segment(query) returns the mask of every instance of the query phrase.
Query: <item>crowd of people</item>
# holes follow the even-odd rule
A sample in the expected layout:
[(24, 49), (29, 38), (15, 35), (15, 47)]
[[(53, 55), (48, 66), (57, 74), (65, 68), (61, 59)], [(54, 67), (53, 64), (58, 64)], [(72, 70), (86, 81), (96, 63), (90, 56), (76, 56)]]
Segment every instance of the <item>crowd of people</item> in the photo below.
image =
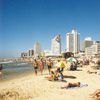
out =
[[(53, 71), (52, 69), (54, 65), (54, 61), (49, 58), (47, 60), (39, 59), (36, 60), (35, 58), (33, 62), (32, 63), (32, 64), (34, 68), (34, 72), (36, 76), (39, 69), (41, 73), (42, 76), (44, 68), (46, 68), (47, 66), (49, 76), (47, 77), (46, 77), (49, 81), (58, 80), (63, 80), (63, 70), (65, 66), (64, 64), (60, 65), (61, 66), (56, 66), (56, 69)], [(59, 63), (62, 61), (59, 60), (55, 63)]]
[[(50, 76), (51, 72), (53, 75), (53, 71), (52, 73), (51, 70), (54, 65), (54, 61), (52, 59), (48, 58), (46, 60), (42, 58), (40, 59), (34, 59), (32, 62), (32, 64), (34, 68), (35, 75), (37, 75), (37, 71), (40, 70), (42, 76), (44, 68), (47, 68)], [(67, 61), (64, 57), (63, 60), (62, 59), (58, 60), (57, 60), (56, 64), (57, 62), (56, 67), (57, 69), (56, 70), (55, 72), (54, 70), (55, 76), (58, 71), (61, 75), (65, 66), (67, 66), (63, 63), (61, 62), (64, 61), (65, 61), (65, 62), (67, 65)], [(73, 70), (77, 70), (78, 62), (72, 61), (71, 63), (70, 61), (69, 70), (75, 71)], [(59, 63), (62, 63), (63, 64), (62, 65), (58, 65)], [(60, 71), (61, 71), (61, 72), (60, 73)], [(52, 76), (52, 75), (51, 74), (51, 76)]]
[(46, 60), (40, 59), (34, 59), (32, 62), (32, 64), (34, 68), (35, 75), (37, 75), (37, 71), (40, 70), (42, 76), (43, 72), (43, 71), (46, 65), (48, 68), (49, 74), (50, 74), (52, 66), (53, 66), (53, 61), (50, 59)]

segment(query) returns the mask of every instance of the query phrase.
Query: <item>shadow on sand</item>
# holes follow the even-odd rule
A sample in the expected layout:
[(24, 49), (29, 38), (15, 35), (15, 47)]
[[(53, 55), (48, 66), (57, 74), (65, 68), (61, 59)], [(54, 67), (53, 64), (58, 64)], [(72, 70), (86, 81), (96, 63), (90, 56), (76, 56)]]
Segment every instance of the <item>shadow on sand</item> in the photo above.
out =
[(78, 70), (74, 70), (77, 71), (82, 71), (82, 69), (76, 69)]
[(69, 78), (74, 79), (78, 77), (73, 76), (63, 75), (65, 76), (62, 77), (67, 78)]

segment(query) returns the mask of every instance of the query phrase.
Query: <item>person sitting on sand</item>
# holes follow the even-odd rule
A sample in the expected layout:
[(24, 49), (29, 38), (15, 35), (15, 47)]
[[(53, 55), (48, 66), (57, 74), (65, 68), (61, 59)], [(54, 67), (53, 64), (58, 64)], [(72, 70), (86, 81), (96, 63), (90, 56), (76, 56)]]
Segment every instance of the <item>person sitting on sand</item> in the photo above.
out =
[(67, 83), (67, 85), (63, 87), (61, 87), (62, 89), (66, 88), (67, 89), (73, 87), (80, 87), (80, 82), (72, 83), (68, 82), (70, 83)]
[(54, 72), (52, 71), (50, 71), (50, 76), (48, 77), (44, 77), (46, 78), (50, 81), (52, 81), (56, 80), (56, 76)]
[(63, 74), (62, 73), (58, 73), (57, 79), (61, 81), (63, 80)]
[(95, 99), (93, 100), (100, 100), (100, 89), (97, 89), (93, 94), (89, 94)]

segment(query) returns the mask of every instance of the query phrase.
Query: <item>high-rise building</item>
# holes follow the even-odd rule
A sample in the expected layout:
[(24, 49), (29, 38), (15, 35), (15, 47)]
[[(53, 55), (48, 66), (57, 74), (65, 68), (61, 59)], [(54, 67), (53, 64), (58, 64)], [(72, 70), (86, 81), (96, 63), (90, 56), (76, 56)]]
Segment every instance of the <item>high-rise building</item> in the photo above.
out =
[(51, 42), (52, 42), (51, 45), (51, 50), (53, 55), (57, 55), (61, 54), (61, 37), (62, 36), (58, 35), (54, 37)]
[(28, 50), (27, 55), (29, 57), (33, 57), (34, 53), (34, 51), (35, 50), (32, 49)]
[(42, 56), (41, 55), (41, 46), (39, 42), (36, 42), (34, 45), (34, 57)]
[(93, 39), (92, 41), (91, 37), (88, 37), (84, 39), (83, 44), (83, 51), (85, 51), (85, 48), (90, 47), (93, 45)]
[(94, 47), (94, 51), (93, 49), (94, 55), (100, 55), (100, 41), (95, 41), (93, 45)]
[(80, 35), (76, 29), (73, 29), (72, 31), (66, 34), (66, 38), (67, 42), (66, 40), (67, 44), (67, 52), (69, 52), (78, 53), (80, 50)]
[(27, 53), (26, 52), (22, 52), (21, 54), (21, 58), (27, 57)]
[(67, 42), (67, 52), (73, 52), (74, 47), (73, 44), (73, 34), (71, 33), (67, 33), (66, 36), (67, 40), (66, 38)]

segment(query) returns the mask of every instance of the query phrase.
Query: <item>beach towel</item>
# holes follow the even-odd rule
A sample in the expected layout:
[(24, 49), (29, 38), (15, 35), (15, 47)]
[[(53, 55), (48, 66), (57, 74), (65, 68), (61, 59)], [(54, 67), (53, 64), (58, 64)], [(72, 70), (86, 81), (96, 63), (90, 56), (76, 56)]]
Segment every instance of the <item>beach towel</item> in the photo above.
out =
[(81, 83), (79, 87), (67, 87), (65, 86), (60, 88), (63, 89), (75, 89), (79, 88), (86, 87), (89, 85), (87, 84), (83, 83), (85, 84)]
[(100, 72), (95, 73), (98, 75), (100, 75)]

